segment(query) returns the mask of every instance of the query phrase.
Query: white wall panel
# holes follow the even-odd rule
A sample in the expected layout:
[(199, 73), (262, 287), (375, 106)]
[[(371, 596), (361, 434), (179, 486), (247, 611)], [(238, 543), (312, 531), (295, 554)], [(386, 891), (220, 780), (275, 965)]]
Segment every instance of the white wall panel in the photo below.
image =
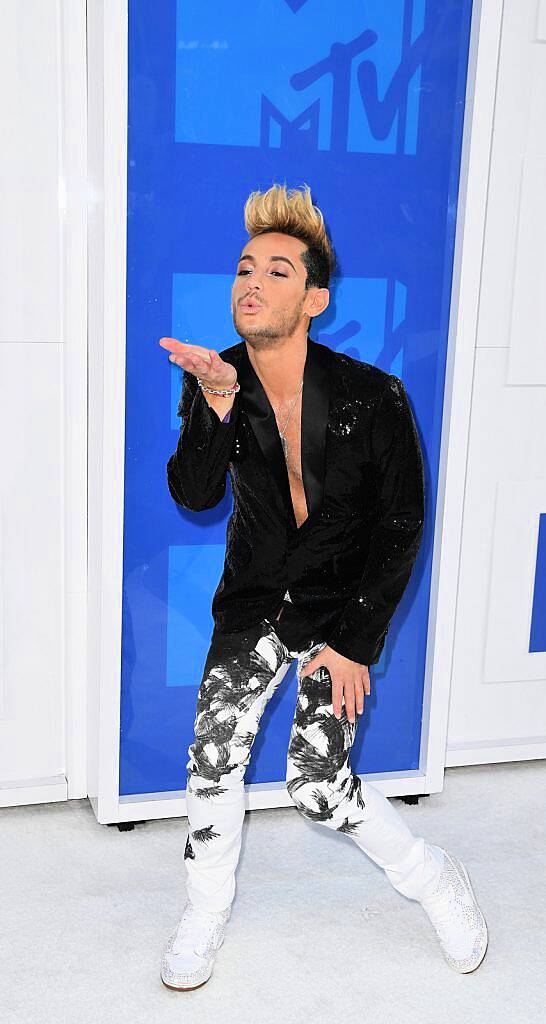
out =
[[(523, 162), (519, 204), (517, 241), (514, 256), (513, 297), (509, 328), (509, 354), (507, 383), (514, 385), (546, 385), (546, 347), (545, 336), (546, 314), (546, 151), (544, 155), (528, 154)], [(544, 85), (545, 100), (544, 113), (546, 119), (546, 79)]]
[(546, 651), (529, 652), (530, 629), (535, 583), (539, 518), (546, 510), (546, 341), (546, 61), (544, 5), (533, 0), (504, 0), (490, 166), (473, 381), (452, 668), (446, 764), (451, 765), (546, 756)]
[(481, 347), (509, 346), (516, 259), (518, 251), (521, 260), (523, 240), (518, 243), (518, 220), (525, 154), (544, 152), (544, 121), (546, 98), (544, 79), (545, 48), (536, 41), (536, 0), (504, 0), (491, 155), (484, 244), (477, 344)]
[(23, 778), (63, 775), (65, 754), (64, 733), (63, 582), (63, 491), (61, 451), (62, 423), (62, 345), (4, 344), (0, 346), (0, 435), (3, 439), (0, 496), (2, 511), (2, 575), (4, 599), (2, 686), (4, 707), (0, 721), (0, 780), (4, 783)]
[(2, 126), (2, 158), (0, 162), (0, 219), (2, 243), (0, 247), (0, 342), (60, 343), (61, 337), (61, 264), (59, 204), (60, 154), (59, 91), (59, 15), (57, 3), (40, 0), (3, 0), (0, 11), (0, 115)]
[(0, 74), (3, 139), (0, 185), (0, 437), (2, 468), (0, 487), (0, 806), (61, 800), (87, 792), (85, 776), (87, 451), (86, 254), (86, 0), (5, 0), (0, 6)]
[(546, 475), (537, 479), (536, 446), (521, 450), (529, 423), (538, 428), (546, 413), (542, 390), (505, 388), (507, 350), (480, 349), (476, 355), (471, 428), (458, 593), (448, 737), (448, 750), (454, 745), (520, 740), (546, 733), (546, 691), (544, 654), (526, 655), (536, 552), (536, 522), (541, 495), (546, 495)]

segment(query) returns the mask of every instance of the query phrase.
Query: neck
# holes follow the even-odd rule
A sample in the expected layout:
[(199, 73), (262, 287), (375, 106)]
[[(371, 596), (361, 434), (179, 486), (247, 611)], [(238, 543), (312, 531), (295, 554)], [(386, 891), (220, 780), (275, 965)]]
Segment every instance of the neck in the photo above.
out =
[(281, 403), (292, 399), (297, 393), (302, 381), (308, 348), (308, 337), (306, 333), (304, 336), (294, 337), (281, 341), (270, 347), (255, 350), (245, 341), (249, 360), (268, 395)]

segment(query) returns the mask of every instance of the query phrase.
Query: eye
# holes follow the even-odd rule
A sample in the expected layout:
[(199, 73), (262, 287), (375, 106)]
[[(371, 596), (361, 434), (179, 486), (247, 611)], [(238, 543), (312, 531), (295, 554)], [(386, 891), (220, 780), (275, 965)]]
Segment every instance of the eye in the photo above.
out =
[[(246, 269), (242, 269), (238, 271), (237, 272), (237, 276), (240, 276), (245, 275), (251, 272), (250, 270)], [(288, 275), (285, 274), (277, 271), (271, 271), (272, 275), (276, 275), (281, 277), (286, 279)]]

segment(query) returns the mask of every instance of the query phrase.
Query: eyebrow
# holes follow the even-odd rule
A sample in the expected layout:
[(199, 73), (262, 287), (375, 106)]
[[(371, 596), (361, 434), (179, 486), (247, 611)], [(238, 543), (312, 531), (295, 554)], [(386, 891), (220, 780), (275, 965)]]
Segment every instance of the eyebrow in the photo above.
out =
[[(286, 257), (278, 255), (279, 256), (271, 256), (269, 261), (283, 261), (288, 263), (296, 273), (296, 269), (294, 265), (291, 260)], [(239, 263), (243, 260), (250, 260), (255, 263), (256, 263), (255, 257), (250, 254), (244, 254), (239, 258), (238, 263)]]

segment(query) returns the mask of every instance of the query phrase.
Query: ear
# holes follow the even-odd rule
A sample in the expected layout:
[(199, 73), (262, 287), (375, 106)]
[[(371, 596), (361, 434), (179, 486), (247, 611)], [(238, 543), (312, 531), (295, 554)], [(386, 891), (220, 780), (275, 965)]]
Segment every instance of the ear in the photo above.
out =
[(306, 304), (306, 310), (311, 318), (320, 315), (328, 306), (330, 297), (328, 288), (319, 288), (314, 286), (309, 289), (308, 300)]

